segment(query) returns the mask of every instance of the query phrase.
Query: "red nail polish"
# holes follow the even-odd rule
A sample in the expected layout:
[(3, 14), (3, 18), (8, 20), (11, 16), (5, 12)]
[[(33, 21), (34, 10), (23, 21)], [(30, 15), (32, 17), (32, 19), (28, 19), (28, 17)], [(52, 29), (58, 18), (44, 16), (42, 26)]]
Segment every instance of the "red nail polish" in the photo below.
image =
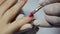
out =
[(30, 17), (34, 17), (34, 12), (31, 12), (29, 16)]

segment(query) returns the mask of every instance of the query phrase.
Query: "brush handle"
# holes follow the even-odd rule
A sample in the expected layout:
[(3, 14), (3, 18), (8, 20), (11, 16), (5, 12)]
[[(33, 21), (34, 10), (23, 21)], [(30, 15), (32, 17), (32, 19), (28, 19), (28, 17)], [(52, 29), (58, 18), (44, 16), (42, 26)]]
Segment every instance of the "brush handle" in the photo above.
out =
[(34, 17), (34, 14), (39, 11), (42, 7), (43, 6), (38, 6), (36, 9), (29, 14), (29, 17)]

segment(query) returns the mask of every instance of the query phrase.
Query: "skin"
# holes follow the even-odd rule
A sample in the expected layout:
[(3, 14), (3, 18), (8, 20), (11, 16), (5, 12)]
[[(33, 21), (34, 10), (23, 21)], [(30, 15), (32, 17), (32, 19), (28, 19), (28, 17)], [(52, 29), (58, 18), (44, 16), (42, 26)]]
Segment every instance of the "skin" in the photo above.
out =
[[(38, 25), (46, 27), (46, 26), (50, 27), (51, 25), (49, 23), (53, 24), (55, 26), (59, 26), (60, 28), (60, 0), (39, 0), (40, 5), (45, 7), (42, 8), (45, 14), (45, 19), (41, 20), (43, 19), (36, 20), (32, 23), (37, 26), (38, 26)], [(29, 32), (25, 34), (28, 34), (30, 32), (31, 34), (32, 31), (27, 31)], [(59, 31), (58, 29), (56, 32)], [(32, 28), (32, 30), (33, 30), (33, 29)], [(35, 31), (35, 30), (34, 29), (34, 31)], [(53, 31), (53, 33), (54, 33), (54, 32)], [(33, 34), (34, 33), (32, 33), (32, 34)]]
[[(2, 1), (0, 0), (0, 34), (12, 34), (13, 32), (20, 28), (25, 24), (31, 21), (32, 19), (31, 17), (27, 17), (23, 15), (20, 15), (15, 19), (15, 21), (11, 22), (12, 19), (17, 15), (17, 13), (19, 13), (19, 10), (21, 10), (22, 7), (23, 7), (23, 5), (27, 2), (27, 0), (21, 0), (22, 1), (18, 0), (19, 2), (17, 2), (17, 0), (3, 0)], [(48, 0), (47, 2), (42, 2), (42, 3), (40, 3), (40, 5), (44, 6), (43, 9), (46, 15), (45, 20), (46, 23), (50, 22), (51, 23), (53, 24), (56, 25), (60, 23), (60, 17), (59, 17), (60, 16), (60, 3), (58, 3), (59, 2), (59, 0), (57, 1), (57, 0), (52, 0), (52, 1)], [(15, 3), (17, 3), (15, 4)], [(21, 3), (23, 3), (21, 4)], [(16, 9), (16, 8), (18, 8)], [(46, 0), (45, 0), (46, 1)], [(11, 1), (11, 2), (10, 2)], [(49, 1), (49, 2), (48, 2)], [(45, 3), (45, 4), (44, 4)], [(13, 4), (14, 4), (14, 5)], [(52, 8), (53, 8), (53, 9)], [(51, 10), (52, 9), (52, 10)], [(44, 22), (44, 21), (43, 21)], [(18, 24), (18, 25), (17, 25)]]
[[(12, 23), (11, 20), (13, 20), (13, 19), (17, 14), (18, 12), (19, 14), (19, 10), (21, 10), (24, 5), (27, 1), (28, 0), (1, 0), (3, 1), (0, 0), (0, 34), (12, 34), (12, 33), (20, 28), (25, 24), (26, 24), (32, 20), (32, 17), (27, 17), (22, 14), (20, 14)], [(18, 1), (19, 1), (19, 2), (18, 3)], [(14, 5), (13, 6), (13, 4), (14, 4)]]
[[(53, 26), (59, 26), (60, 27), (60, 0), (39, 0), (39, 2), (41, 6), (45, 6), (42, 8), (45, 14), (45, 19), (43, 20), (40, 19), (40, 20), (36, 20), (33, 22), (35, 26), (36, 25), (37, 26), (37, 25), (40, 25), (40, 26), (47, 26), (50, 27), (51, 25), (49, 23), (53, 24)], [(36, 29), (34, 30), (32, 29), (33, 31), (29, 30), (26, 34), (30, 33), (30, 34), (33, 34), (33, 31), (35, 31)], [(34, 22), (35, 22), (35, 23)], [(37, 32), (37, 31), (36, 32)], [(35, 32), (34, 33), (35, 33)]]
[(45, 21), (44, 19), (43, 24), (44, 22), (54, 24), (52, 25), (59, 26), (60, 24), (60, 0), (38, 0), (41, 2), (39, 2), (41, 6), (45, 6), (41, 9), (43, 9), (46, 15), (45, 16)]

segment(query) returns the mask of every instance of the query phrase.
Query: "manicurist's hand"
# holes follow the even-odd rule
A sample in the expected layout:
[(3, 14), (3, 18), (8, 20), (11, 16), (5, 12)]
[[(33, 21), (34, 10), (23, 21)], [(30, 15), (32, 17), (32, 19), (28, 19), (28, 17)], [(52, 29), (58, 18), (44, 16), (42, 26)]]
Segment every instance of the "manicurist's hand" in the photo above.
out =
[[(60, 0), (39, 0), (40, 5), (45, 7), (42, 8), (43, 10), (46, 15), (45, 14), (45, 19), (43, 20), (39, 19), (41, 20), (35, 20), (34, 24), (36, 24), (42, 26), (52, 26), (50, 25), (55, 26), (60, 26)], [(39, 22), (38, 23), (38, 21), (39, 21)]]

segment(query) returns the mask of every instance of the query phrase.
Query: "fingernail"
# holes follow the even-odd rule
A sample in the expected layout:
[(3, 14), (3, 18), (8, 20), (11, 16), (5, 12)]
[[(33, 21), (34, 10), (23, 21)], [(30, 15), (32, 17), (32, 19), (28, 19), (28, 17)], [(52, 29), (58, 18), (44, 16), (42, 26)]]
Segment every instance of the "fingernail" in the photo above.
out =
[(34, 17), (34, 12), (31, 12), (29, 15), (29, 17)]

